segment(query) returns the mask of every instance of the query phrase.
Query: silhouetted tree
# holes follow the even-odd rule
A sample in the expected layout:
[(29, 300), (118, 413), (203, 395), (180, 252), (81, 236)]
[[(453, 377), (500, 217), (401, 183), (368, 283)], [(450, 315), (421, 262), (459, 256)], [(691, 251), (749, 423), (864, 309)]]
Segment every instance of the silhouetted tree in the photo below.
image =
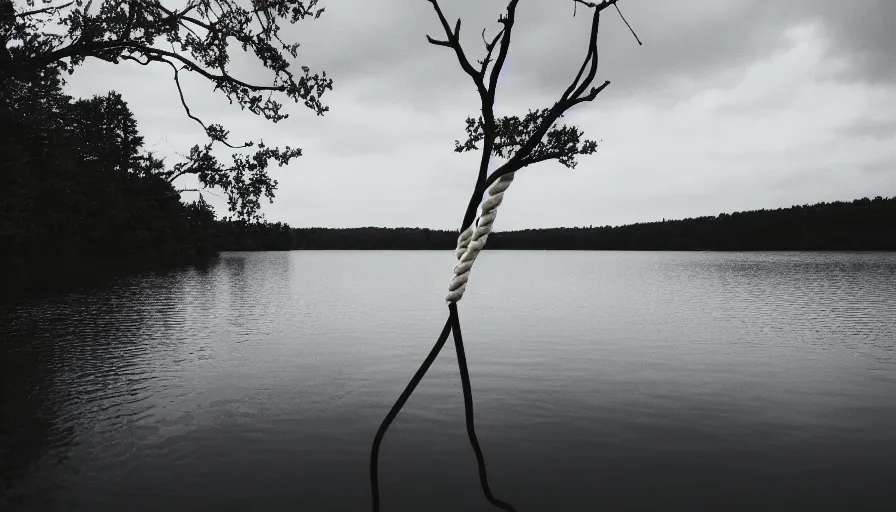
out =
[[(466, 123), (467, 140), (462, 143), (457, 140), (454, 151), (463, 152), (482, 149), (477, 179), (460, 228), (461, 232), (472, 226), (479, 206), (489, 186), (502, 177), (539, 162), (555, 160), (568, 167), (574, 167), (577, 156), (595, 153), (597, 146), (596, 142), (582, 138), (583, 132), (576, 127), (558, 124), (564, 114), (578, 104), (593, 101), (609, 84), (609, 80), (597, 87), (592, 86), (598, 66), (597, 39), (601, 12), (618, 1), (606, 0), (596, 4), (580, 0), (573, 1), (591, 8), (593, 12), (587, 52), (580, 69), (570, 84), (550, 108), (531, 110), (526, 115), (496, 118), (494, 110), (498, 80), (509, 50), (518, 0), (510, 0), (504, 13), (497, 20), (503, 26), (493, 38), (487, 40), (483, 29), (482, 38), (485, 48), (485, 56), (475, 67), (467, 57), (460, 41), (461, 19), (457, 20), (452, 29), (437, 0), (429, 0), (443, 28), (445, 39), (427, 38), (430, 43), (452, 49), (461, 68), (472, 80), (479, 94), (481, 115), (478, 119), (469, 117)], [(432, 350), (386, 417), (374, 437), (370, 465), (373, 509), (379, 511), (379, 495), (377, 469), (379, 448), (386, 430), (444, 345), (449, 333), (453, 332), (463, 389), (468, 434), (476, 455), (483, 491), (490, 503), (505, 510), (514, 510), (512, 506), (495, 498), (488, 487), (484, 460), (474, 433), (472, 400), (456, 302), (449, 299), (449, 316), (446, 326)], [(492, 156), (508, 159), (488, 176), (487, 172)]]
[[(461, 19), (457, 20), (452, 29), (437, 0), (430, 0), (445, 33), (444, 41), (427, 36), (430, 43), (452, 49), (462, 70), (472, 79), (479, 95), (481, 115), (477, 118), (467, 117), (466, 124), (467, 139), (463, 142), (455, 141), (455, 152), (467, 152), (481, 149), (480, 165), (475, 187), (467, 207), (461, 229), (472, 224), (478, 206), (487, 188), (500, 177), (539, 162), (554, 160), (569, 168), (576, 167), (576, 156), (593, 154), (598, 147), (595, 141), (582, 138), (583, 132), (576, 127), (558, 123), (564, 114), (576, 105), (593, 101), (611, 82), (606, 81), (598, 86), (593, 86), (598, 64), (597, 40), (601, 12), (618, 1), (612, 0), (596, 3), (574, 0), (575, 4), (582, 4), (592, 9), (591, 27), (586, 54), (578, 72), (570, 84), (551, 107), (532, 110), (522, 116), (515, 115), (496, 118), (494, 108), (499, 77), (508, 53), (515, 21), (518, 0), (510, 0), (505, 13), (498, 18), (501, 28), (493, 38), (487, 40), (484, 29), (482, 35), (486, 55), (473, 66), (460, 43)], [(492, 156), (508, 159), (487, 177), (487, 171)]]
[(214, 228), (214, 213), (205, 201), (183, 205), (177, 192), (163, 176), (164, 166), (150, 155), (141, 153), (143, 140), (128, 106), (117, 93), (77, 101), (63, 93), (57, 70), (46, 69), (22, 78), (9, 78), (0, 83), (0, 171), (0, 280), (4, 292), (67, 284), (73, 280), (90, 282), (96, 275), (194, 262), (215, 254), (210, 238)]
[[(269, 164), (284, 165), (302, 153), (298, 148), (270, 148), (260, 141), (234, 145), (229, 142), (229, 132), (220, 124), (207, 124), (192, 114), (181, 89), (180, 72), (189, 73), (206, 79), (232, 103), (274, 122), (287, 118), (288, 114), (281, 112), (282, 104), (273, 94), (280, 94), (290, 101), (303, 104), (320, 116), (328, 110), (319, 99), (333, 85), (325, 72), (317, 75), (304, 65), (298, 73), (289, 64), (297, 55), (299, 44), (282, 40), (281, 25), (321, 16), (324, 9), (318, 7), (318, 0), (253, 0), (246, 6), (227, 0), (187, 0), (186, 4), (171, 6), (169, 0), (78, 0), (56, 3), (44, 0), (42, 7), (35, 7), (35, 0), (26, 0), (18, 6), (11, 0), (0, 0), (0, 82), (34, 76), (56, 76), (54, 70), (72, 72), (89, 57), (117, 64), (123, 61), (133, 61), (145, 66), (160, 65), (170, 68), (186, 115), (201, 125), (210, 139), (209, 143), (195, 146), (189, 151), (186, 162), (179, 163), (164, 177), (170, 181), (184, 174), (194, 174), (204, 187), (218, 187), (226, 193), (231, 212), (245, 219), (257, 218), (261, 196), (272, 200), (277, 184), (268, 174)], [(229, 51), (235, 43), (270, 71), (268, 83), (239, 78), (234, 75)], [(211, 153), (215, 142), (237, 150), (255, 146), (252, 154), (234, 153), (230, 163), (219, 162)]]
[(111, 92), (104, 96), (96, 96), (90, 99), (78, 99), (71, 107), (71, 111), (66, 128), (76, 134), (80, 142), (78, 150), (83, 161), (112, 175), (122, 175), (137, 168), (141, 160), (139, 152), (144, 138), (138, 134), (137, 123), (132, 113), (119, 93)]

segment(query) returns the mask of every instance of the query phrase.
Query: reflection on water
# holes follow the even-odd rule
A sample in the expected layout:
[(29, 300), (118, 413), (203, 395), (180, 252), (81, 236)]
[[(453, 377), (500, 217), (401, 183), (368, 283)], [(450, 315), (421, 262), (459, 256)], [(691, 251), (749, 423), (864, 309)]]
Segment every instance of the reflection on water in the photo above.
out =
[[(710, 509), (817, 506), (855, 510), (879, 508), (895, 495), (896, 459), (896, 254), (536, 252), (485, 252), (460, 310), (476, 403), (477, 427), (494, 492), (521, 510), (630, 509), (681, 506)], [(368, 510), (367, 467), (370, 443), (380, 420), (433, 343), (447, 315), (442, 298), (453, 261), (448, 252), (338, 252), (228, 253), (211, 267), (140, 276), (106, 288), (0, 309), (0, 440), (0, 506), (26, 510), (298, 509), (303, 510)], [(385, 438), (379, 464), (383, 510), (491, 510), (479, 490), (475, 461), (466, 439), (460, 386), (452, 350), (436, 362)]]

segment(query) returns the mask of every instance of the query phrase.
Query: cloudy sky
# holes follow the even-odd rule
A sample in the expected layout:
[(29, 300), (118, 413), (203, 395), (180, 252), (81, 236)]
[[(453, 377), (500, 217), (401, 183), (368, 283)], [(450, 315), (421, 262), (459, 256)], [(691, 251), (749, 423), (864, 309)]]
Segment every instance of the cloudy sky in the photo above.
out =
[[(598, 154), (582, 158), (574, 171), (550, 162), (523, 169), (508, 192), (495, 225), (498, 230), (566, 226), (609, 225), (896, 194), (896, 2), (889, 0), (620, 0), (621, 9), (645, 44), (639, 47), (613, 9), (604, 12), (599, 40), (600, 64), (596, 83), (613, 82), (593, 103), (579, 105), (566, 117), (600, 143)], [(320, 19), (291, 27), (289, 34), (302, 44), (298, 61), (333, 76), (336, 86), (323, 97), (332, 110), (320, 118), (301, 106), (290, 105), (291, 119), (277, 124), (267, 123), (213, 95), (209, 83), (190, 79), (185, 90), (193, 110), (209, 122), (219, 122), (231, 129), (235, 140), (263, 138), (267, 143), (302, 147), (306, 155), (272, 172), (279, 185), (275, 202), (263, 208), (266, 219), (299, 227), (416, 226), (456, 230), (475, 180), (478, 155), (452, 153), (454, 140), (462, 138), (465, 116), (478, 113), (478, 95), (449, 49), (428, 44), (424, 35), (443, 36), (431, 4), (424, 0), (321, 0), (327, 11)], [(522, 114), (531, 108), (549, 107), (573, 77), (585, 54), (590, 19), (582, 8), (574, 18), (572, 0), (520, 0), (511, 48), (497, 95), (497, 115)], [(200, 127), (184, 117), (169, 69), (90, 62), (70, 79), (70, 92), (81, 97), (118, 89), (131, 104), (150, 149), (173, 160), (204, 138)], [(471, 59), (482, 57), (481, 28), (494, 32), (507, 0), (440, 0), (448, 19), (463, 18), (462, 38)], [(237, 75), (250, 78), (264, 76), (250, 63), (239, 63)], [(223, 200), (209, 196), (220, 214), (226, 210)], [(196, 185), (183, 177), (183, 188)]]

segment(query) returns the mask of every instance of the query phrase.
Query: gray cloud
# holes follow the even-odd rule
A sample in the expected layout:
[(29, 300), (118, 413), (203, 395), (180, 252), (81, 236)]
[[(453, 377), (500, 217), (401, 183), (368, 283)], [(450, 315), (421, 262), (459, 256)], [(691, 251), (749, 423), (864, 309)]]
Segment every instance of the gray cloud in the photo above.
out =
[(866, 0), (859, 2), (845, 2), (834, 0), (796, 0), (784, 2), (769, 2), (769, 11), (774, 17), (786, 20), (819, 20), (830, 32), (835, 52), (849, 57), (853, 62), (853, 67), (858, 76), (870, 80), (896, 80), (896, 67), (893, 63), (893, 55), (896, 55), (896, 2), (885, 0)]
[[(646, 44), (639, 47), (613, 9), (604, 12), (601, 30), (599, 79), (614, 82), (593, 104), (580, 106), (567, 120), (581, 125), (589, 136), (603, 141), (597, 155), (583, 159), (574, 172), (549, 163), (529, 169), (516, 181), (497, 222), (498, 229), (624, 223), (896, 193), (896, 82), (890, 56), (895, 54), (896, 1), (769, 0), (623, 0), (620, 8)], [(268, 143), (304, 147), (305, 155), (287, 169), (274, 170), (280, 186), (276, 203), (264, 208), (267, 218), (297, 225), (357, 226), (362, 225), (455, 227), (475, 179), (476, 156), (452, 154), (453, 140), (463, 136), (463, 118), (478, 110), (478, 96), (449, 49), (428, 45), (424, 35), (443, 36), (427, 0), (329, 0), (323, 18), (287, 29), (302, 45), (299, 62), (328, 72), (337, 82), (324, 99), (333, 108), (325, 117), (316, 117), (301, 106), (290, 105), (291, 119), (274, 125), (230, 105), (201, 80), (187, 80), (185, 90), (194, 113), (232, 129), (235, 141), (262, 138)], [(515, 113), (551, 104), (575, 73), (584, 56), (588, 27), (587, 10), (572, 18), (572, 1), (521, 0), (511, 53), (500, 83), (498, 113)], [(149, 145), (169, 156), (203, 140), (200, 128), (184, 116), (168, 70), (90, 62), (72, 78), (71, 90), (79, 96), (119, 89), (130, 102)], [(449, 20), (463, 17), (463, 41), (471, 59), (482, 57), (481, 28), (493, 34), (506, 0), (441, 0)], [(258, 77), (258, 66), (237, 57), (238, 75)], [(211, 198), (220, 213), (224, 202)]]
[[(896, 54), (896, 3), (882, 0), (849, 3), (833, 0), (799, 0), (775, 2), (764, 0), (690, 0), (686, 2), (646, 0), (620, 3), (624, 13), (646, 44), (639, 47), (613, 9), (604, 12), (600, 40), (600, 78), (613, 80), (614, 94), (652, 94), (675, 80), (691, 82), (698, 88), (701, 77), (715, 72), (737, 68), (780, 46), (779, 35), (788, 27), (801, 22), (819, 21), (829, 30), (836, 52), (849, 56), (859, 76), (870, 79), (893, 77), (892, 55)], [(428, 1), (380, 0), (372, 2), (341, 2), (330, 5), (325, 16), (302, 33), (310, 61), (326, 69), (347, 88), (362, 87), (377, 93), (371, 100), (393, 99), (389, 93), (373, 84), (379, 75), (414, 83), (400, 95), (406, 101), (421, 98), (429, 105), (459, 88), (470, 88), (469, 79), (459, 70), (451, 50), (426, 44), (424, 35), (441, 38), (443, 32)], [(585, 54), (589, 24), (588, 10), (580, 7), (578, 16), (573, 19), (573, 1), (534, 0), (519, 2), (518, 20), (504, 81), (512, 84), (509, 95), (536, 96), (562, 90), (574, 75)], [(448, 20), (463, 19), (462, 41), (471, 60), (484, 54), (479, 32), (484, 27), (494, 34), (498, 27), (496, 20), (507, 1), (441, 1)], [(332, 44), (334, 34), (340, 43)]]

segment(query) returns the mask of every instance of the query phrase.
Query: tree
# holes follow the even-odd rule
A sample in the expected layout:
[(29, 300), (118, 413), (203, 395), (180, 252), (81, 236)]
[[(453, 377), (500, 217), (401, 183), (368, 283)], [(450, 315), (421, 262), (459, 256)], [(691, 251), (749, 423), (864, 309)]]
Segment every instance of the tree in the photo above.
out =
[[(231, 145), (228, 131), (220, 124), (207, 124), (191, 112), (181, 88), (180, 73), (191, 73), (207, 80), (231, 102), (275, 123), (287, 118), (277, 97), (302, 104), (321, 116), (329, 109), (320, 102), (323, 94), (332, 88), (332, 81), (324, 72), (317, 74), (304, 65), (296, 73), (289, 61), (297, 57), (299, 43), (283, 41), (281, 26), (309, 18), (316, 19), (324, 12), (316, 0), (251, 0), (248, 5), (238, 5), (234, 0), (187, 0), (185, 5), (174, 7), (169, 0), (77, 0), (55, 4), (50, 0), (41, 0), (43, 7), (35, 7), (35, 0), (25, 0), (18, 9), (11, 0), (0, 0), (0, 82), (12, 79), (27, 79), (37, 73), (53, 75), (53, 69), (71, 73), (89, 57), (117, 64), (129, 60), (145, 66), (161, 65), (170, 68), (186, 115), (201, 125), (211, 142), (194, 146), (187, 155), (187, 161), (176, 165), (169, 179), (186, 174), (195, 174), (204, 187), (220, 187), (227, 195), (231, 211), (244, 218), (257, 218), (261, 195), (272, 200), (277, 183), (268, 176), (268, 166), (275, 162), (281, 166), (301, 155), (301, 150), (287, 146), (283, 149), (266, 147), (262, 141)], [(253, 82), (239, 78), (233, 72), (230, 51), (237, 45), (272, 73), (268, 83)], [(237, 150), (254, 147), (252, 155), (234, 153), (230, 164), (221, 163), (210, 154), (215, 143)]]
[(139, 135), (136, 120), (120, 94), (116, 92), (111, 92), (104, 96), (96, 96), (90, 99), (80, 99), (71, 104), (72, 113), (67, 127), (77, 135), (81, 142), (77, 149), (81, 152), (81, 159), (95, 166), (101, 166), (104, 172), (121, 176), (137, 168), (142, 160), (140, 150), (143, 144), (143, 137)]
[[(601, 12), (619, 0), (604, 0), (594, 3), (583, 0), (573, 0), (576, 7), (580, 4), (592, 9), (591, 29), (586, 55), (578, 72), (572, 82), (551, 107), (531, 110), (525, 115), (496, 118), (494, 108), (498, 80), (508, 53), (519, 0), (510, 0), (504, 13), (497, 19), (502, 27), (492, 39), (486, 39), (484, 29), (482, 35), (486, 55), (473, 66), (460, 43), (461, 19), (451, 27), (437, 0), (426, 0), (431, 3), (445, 33), (445, 39), (426, 38), (430, 43), (453, 50), (460, 67), (472, 80), (480, 97), (481, 116), (466, 120), (467, 141), (455, 143), (455, 152), (482, 150), (476, 183), (465, 213), (458, 242), (458, 253), (465, 257), (481, 249), (489, 230), (482, 231), (484, 238), (476, 239), (481, 229), (494, 219), (493, 209), (488, 220), (485, 213), (474, 227), (476, 212), (488, 188), (501, 178), (536, 163), (553, 159), (570, 168), (575, 166), (577, 156), (593, 154), (597, 148), (596, 142), (582, 138), (583, 132), (575, 127), (557, 124), (565, 113), (578, 104), (592, 101), (611, 83), (607, 81), (598, 86), (592, 86), (598, 66), (597, 39)], [(374, 437), (370, 468), (373, 508), (379, 510), (378, 470), (377, 465), (379, 448), (386, 431), (443, 347), (449, 334), (453, 333), (464, 397), (467, 432), (476, 456), (482, 489), (489, 502), (505, 510), (514, 510), (511, 505), (494, 497), (488, 485), (484, 460), (474, 429), (472, 395), (462, 338), (456, 298), (448, 298), (449, 316), (435, 345), (383, 421)], [(455, 269), (457, 276), (448, 288), (453, 292), (461, 272), (469, 272), (473, 260), (462, 260)], [(493, 155), (507, 160), (488, 176), (487, 172)], [(472, 239), (467, 236), (475, 226), (477, 234)], [(506, 186), (492, 193), (501, 194)]]
[(57, 70), (45, 69), (26, 79), (11, 78), (0, 83), (0, 158), (0, 256), (0, 296), (66, 287), (77, 282), (94, 282), (111, 273), (199, 262), (214, 254), (211, 236), (215, 228), (213, 211), (200, 195), (200, 202), (185, 205), (172, 185), (159, 174), (165, 169), (157, 158), (141, 153), (143, 142), (127, 104), (117, 93), (74, 101), (62, 91)]
[[(617, 0), (605, 0), (595, 3), (579, 0), (573, 0), (574, 4), (581, 4), (592, 9), (591, 27), (587, 51), (581, 67), (571, 83), (551, 107), (531, 110), (521, 117), (516, 115), (495, 118), (494, 107), (498, 80), (508, 53), (519, 0), (510, 0), (505, 13), (498, 18), (501, 28), (491, 41), (486, 39), (484, 29), (482, 35), (486, 53), (482, 60), (477, 61), (478, 67), (472, 65), (460, 43), (461, 19), (451, 28), (437, 0), (426, 0), (431, 3), (445, 32), (445, 40), (439, 40), (427, 35), (427, 40), (432, 44), (453, 50), (461, 68), (472, 79), (480, 98), (481, 114), (478, 118), (468, 117), (466, 123), (466, 142), (455, 141), (455, 152), (467, 152), (482, 149), (477, 181), (462, 223), (461, 230), (472, 223), (480, 200), (488, 187), (502, 176), (515, 172), (535, 163), (554, 160), (569, 168), (573, 168), (577, 165), (576, 156), (594, 154), (598, 148), (595, 141), (582, 138), (583, 133), (578, 127), (558, 124), (568, 110), (579, 104), (592, 101), (611, 83), (607, 80), (598, 86), (593, 86), (598, 64), (597, 41), (601, 11), (611, 6), (616, 6)], [(486, 177), (492, 156), (507, 158), (506, 162)]]

